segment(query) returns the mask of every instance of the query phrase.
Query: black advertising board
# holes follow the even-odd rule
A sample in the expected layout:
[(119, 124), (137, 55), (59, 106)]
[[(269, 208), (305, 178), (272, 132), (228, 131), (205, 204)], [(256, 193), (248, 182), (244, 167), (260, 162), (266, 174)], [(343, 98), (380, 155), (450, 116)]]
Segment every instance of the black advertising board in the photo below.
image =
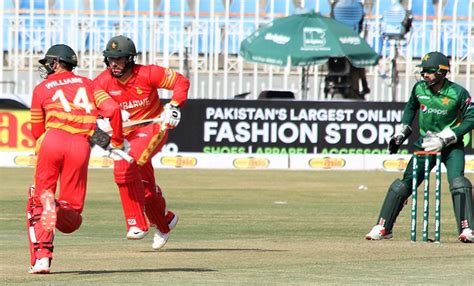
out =
[[(167, 146), (170, 151), (216, 153), (296, 154), (379, 154), (386, 153), (387, 141), (401, 120), (404, 103), (378, 102), (341, 102), (333, 101), (315, 102), (311, 101), (237, 100), (188, 100), (182, 111), (182, 118), (178, 127), (171, 131)], [(417, 126), (413, 126), (414, 132), (402, 147), (400, 153), (408, 154), (413, 151), (412, 144), (418, 137)], [(473, 154), (472, 140), (465, 138), (467, 145), (466, 153)]]

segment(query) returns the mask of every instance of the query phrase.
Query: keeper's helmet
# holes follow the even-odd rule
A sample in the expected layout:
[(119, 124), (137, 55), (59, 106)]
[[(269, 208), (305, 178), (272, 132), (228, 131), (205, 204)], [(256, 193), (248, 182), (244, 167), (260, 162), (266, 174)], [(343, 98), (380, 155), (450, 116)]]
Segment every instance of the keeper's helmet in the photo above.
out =
[(446, 76), (450, 69), (450, 65), (449, 60), (445, 55), (439, 52), (430, 52), (423, 57), (421, 63), (416, 67), (421, 68), (420, 74), (429, 73), (436, 75), (436, 79), (429, 83), (429, 86), (435, 85), (442, 80)]
[(122, 35), (120, 35), (111, 38), (107, 43), (106, 48), (103, 52), (103, 56), (107, 58), (108, 57), (116, 58), (121, 57), (132, 57), (137, 55), (136, 49), (135, 45), (131, 39)]
[(63, 44), (58, 44), (50, 47), (46, 53), (43, 59), (40, 59), (39, 62), (42, 66), (40, 69), (40, 73), (43, 78), (45, 78), (50, 74), (54, 72), (53, 68), (54, 62), (62, 62), (66, 64), (67, 68), (71, 70), (77, 66), (77, 56), (73, 49), (67, 45)]

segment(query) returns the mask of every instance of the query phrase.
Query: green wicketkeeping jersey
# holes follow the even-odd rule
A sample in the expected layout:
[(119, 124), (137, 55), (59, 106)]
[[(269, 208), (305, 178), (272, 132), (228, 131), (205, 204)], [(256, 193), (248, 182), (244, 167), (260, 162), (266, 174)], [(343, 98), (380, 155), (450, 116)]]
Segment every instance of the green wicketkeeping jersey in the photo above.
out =
[(414, 119), (417, 111), (419, 110), (419, 124), (421, 137), (424, 137), (427, 131), (437, 133), (448, 127), (452, 129), (460, 142), (464, 135), (473, 129), (474, 125), (474, 102), (471, 106), (471, 98), (468, 91), (459, 85), (446, 79), (442, 88), (438, 93), (434, 93), (429, 89), (427, 84), (423, 81), (416, 83), (413, 89), (409, 100), (404, 109), (402, 120), (402, 124), (410, 125)]

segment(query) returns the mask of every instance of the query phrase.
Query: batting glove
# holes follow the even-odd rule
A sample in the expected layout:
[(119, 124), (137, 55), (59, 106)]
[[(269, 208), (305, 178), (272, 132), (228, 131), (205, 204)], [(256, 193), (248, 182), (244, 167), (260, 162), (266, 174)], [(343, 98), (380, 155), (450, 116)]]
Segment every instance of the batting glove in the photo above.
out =
[(178, 106), (168, 103), (164, 106), (164, 110), (163, 123), (166, 127), (166, 128), (171, 129), (175, 128), (179, 123), (180, 122), (181, 114), (180, 110)]
[(401, 125), (401, 127), (390, 139), (388, 144), (388, 148), (389, 154), (396, 154), (398, 151), (400, 147), (408, 136), (412, 133), (412, 128), (408, 125)]
[(433, 151), (437, 152), (442, 150), (446, 147), (457, 142), (457, 138), (455, 134), (450, 128), (447, 128), (442, 131), (436, 134), (429, 131), (427, 132), (425, 137), (423, 138), (422, 147), (425, 151)]
[(96, 120), (97, 126), (99, 129), (104, 130), (111, 130), (112, 128), (111, 126), (108, 118), (101, 118)]
[[(127, 156), (130, 150), (130, 145), (128, 141), (129, 140), (124, 140), (122, 148), (119, 148), (112, 146), (112, 143), (107, 149), (109, 152), (109, 157), (114, 160), (120, 160), (127, 159), (121, 154), (124, 154), (124, 152)], [(117, 152), (117, 150), (124, 151), (122, 152)]]

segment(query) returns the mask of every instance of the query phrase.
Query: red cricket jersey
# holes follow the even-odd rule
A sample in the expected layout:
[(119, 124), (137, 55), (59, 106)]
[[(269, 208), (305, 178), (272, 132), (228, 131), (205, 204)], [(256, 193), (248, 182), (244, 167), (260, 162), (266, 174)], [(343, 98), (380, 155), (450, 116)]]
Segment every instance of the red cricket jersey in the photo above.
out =
[(45, 80), (35, 87), (32, 98), (31, 109), (31, 115), (32, 133), (36, 140), (48, 129), (52, 128), (64, 130), (72, 134), (82, 134), (86, 136), (92, 135), (96, 126), (96, 122), (97, 110), (93, 94), (93, 87), (90, 79), (76, 75), (72, 72), (63, 72), (56, 74), (52, 74)]
[[(117, 103), (106, 94), (95, 95), (93, 89), (93, 84), (90, 79), (77, 75), (72, 72), (63, 72), (49, 75), (48, 78), (34, 88), (31, 106), (31, 115), (32, 133), (36, 140), (44, 133), (46, 129), (52, 128), (61, 129), (73, 134), (81, 134), (87, 137), (92, 135), (96, 127), (96, 119), (98, 112), (97, 108), (107, 117), (109, 118), (112, 126), (121, 126), (121, 117), (120, 108)], [(112, 136), (112, 142), (117, 146), (123, 145), (123, 136), (122, 132), (114, 129)]]
[(109, 70), (104, 71), (94, 79), (94, 86), (96, 94), (107, 94), (120, 104), (121, 109), (128, 111), (130, 114), (130, 120), (138, 120), (159, 117), (163, 110), (163, 107), (160, 101), (157, 89), (167, 89), (173, 91), (171, 102), (181, 107), (187, 99), (189, 87), (189, 80), (179, 73), (171, 69), (155, 65), (143, 65), (135, 64), (132, 73), (129, 78), (122, 81), (112, 76)]

